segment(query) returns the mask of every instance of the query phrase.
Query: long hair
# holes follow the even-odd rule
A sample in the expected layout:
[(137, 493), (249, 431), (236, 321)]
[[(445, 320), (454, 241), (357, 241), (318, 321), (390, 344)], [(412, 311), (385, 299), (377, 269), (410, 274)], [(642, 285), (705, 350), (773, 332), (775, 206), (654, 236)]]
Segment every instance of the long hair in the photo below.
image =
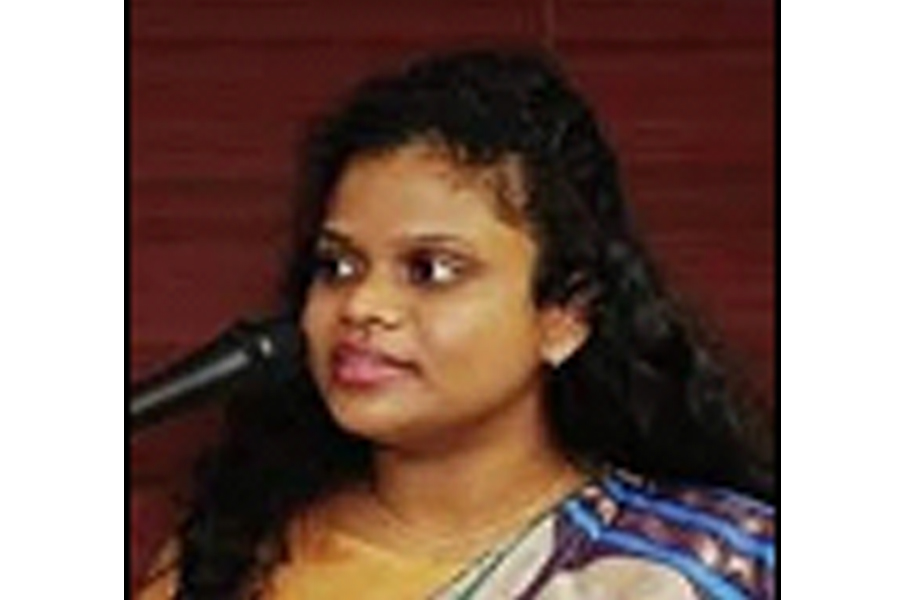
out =
[[(570, 86), (552, 58), (540, 52), (467, 51), (416, 61), (401, 71), (365, 81), (313, 131), (300, 156), (295, 248), (285, 287), (286, 309), (299, 317), (314, 270), (312, 246), (333, 189), (349, 161), (360, 155), (387, 152), (413, 142), (435, 143), (461, 164), (493, 168), (514, 160), (525, 183), (527, 200), (521, 209), (540, 249), (532, 285), (537, 305), (576, 303), (591, 322), (591, 335), (575, 355), (547, 376), (546, 413), (558, 446), (573, 462), (588, 468), (613, 463), (653, 477), (732, 487), (766, 499), (772, 495), (771, 467), (765, 446), (758, 443), (760, 423), (685, 317), (664, 290), (634, 230), (620, 190), (615, 157), (588, 106)], [(202, 600), (255, 597), (271, 568), (285, 556), (284, 531), (294, 512), (345, 482), (365, 475), (370, 467), (370, 444), (340, 429), (332, 419), (304, 364), (300, 364), (297, 378), (267, 395), (235, 398), (229, 407), (223, 440), (198, 466), (192, 502), (180, 529), (179, 599)]]

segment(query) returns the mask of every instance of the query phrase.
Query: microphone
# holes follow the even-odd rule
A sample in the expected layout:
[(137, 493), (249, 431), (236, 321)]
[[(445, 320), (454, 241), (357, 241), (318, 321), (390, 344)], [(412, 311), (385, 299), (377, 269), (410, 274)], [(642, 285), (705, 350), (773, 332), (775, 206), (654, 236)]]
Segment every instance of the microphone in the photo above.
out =
[(239, 320), (213, 340), (181, 360), (158, 373), (134, 385), (131, 390), (129, 406), (131, 429), (138, 429), (151, 425), (171, 416), (194, 408), (226, 393), (248, 388), (249, 386), (277, 383), (287, 379), (296, 372), (299, 346), (295, 319), (285, 315), (254, 320)]

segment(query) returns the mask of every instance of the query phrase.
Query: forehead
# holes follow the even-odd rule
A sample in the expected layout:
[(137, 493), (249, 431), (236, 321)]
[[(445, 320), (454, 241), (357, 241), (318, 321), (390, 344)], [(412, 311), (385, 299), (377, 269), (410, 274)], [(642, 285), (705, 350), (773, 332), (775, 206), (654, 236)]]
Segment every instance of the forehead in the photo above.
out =
[(393, 150), (354, 157), (345, 167), (330, 197), (326, 218), (326, 226), (332, 228), (386, 233), (404, 230), (410, 233), (435, 233), (474, 234), (493, 229), (512, 229), (527, 235), (527, 227), (523, 216), (524, 188), (520, 168), (513, 159), (503, 160), (488, 166), (466, 164), (447, 150), (428, 144), (413, 143)]

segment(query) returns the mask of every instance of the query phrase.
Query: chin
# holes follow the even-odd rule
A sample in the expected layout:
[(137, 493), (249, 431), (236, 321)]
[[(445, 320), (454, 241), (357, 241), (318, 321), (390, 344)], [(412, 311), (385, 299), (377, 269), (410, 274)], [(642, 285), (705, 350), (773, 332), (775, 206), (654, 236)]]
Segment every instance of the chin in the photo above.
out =
[(356, 412), (335, 413), (336, 421), (342, 429), (356, 436), (367, 440), (378, 446), (398, 448), (409, 450), (425, 450), (441, 444), (441, 440), (446, 438), (445, 429), (422, 418), (415, 418), (411, 415), (387, 414), (360, 414)]
[(411, 413), (399, 405), (406, 403), (394, 397), (386, 398), (360, 397), (354, 394), (338, 393), (329, 395), (328, 406), (335, 420), (341, 428), (353, 434), (376, 442), (393, 440), (405, 437), (406, 433), (420, 429)]

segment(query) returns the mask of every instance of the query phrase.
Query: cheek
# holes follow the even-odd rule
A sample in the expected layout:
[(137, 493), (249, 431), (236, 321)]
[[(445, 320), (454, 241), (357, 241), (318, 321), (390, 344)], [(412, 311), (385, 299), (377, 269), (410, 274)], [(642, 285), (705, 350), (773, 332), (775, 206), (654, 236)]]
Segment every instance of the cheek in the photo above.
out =
[(328, 301), (319, 294), (311, 293), (300, 319), (300, 328), (313, 359), (327, 346), (329, 333), (334, 314), (333, 303)]
[(432, 312), (427, 318), (423, 318), (422, 337), (430, 364), (442, 373), (452, 377), (460, 377), (463, 381), (519, 369), (529, 370), (538, 356), (539, 337), (535, 319), (530, 306), (500, 300), (496, 297), (483, 297), (468, 303), (460, 303), (451, 308)]

